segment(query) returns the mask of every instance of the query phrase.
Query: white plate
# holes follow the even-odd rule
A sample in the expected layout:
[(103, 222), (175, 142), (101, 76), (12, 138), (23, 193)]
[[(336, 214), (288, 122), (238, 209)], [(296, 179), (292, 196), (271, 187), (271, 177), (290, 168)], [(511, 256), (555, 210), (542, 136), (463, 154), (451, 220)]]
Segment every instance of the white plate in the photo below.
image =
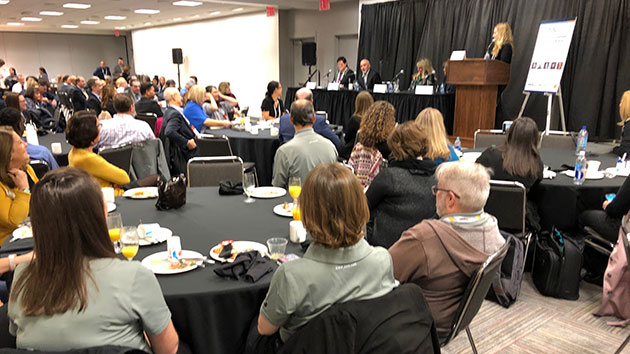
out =
[(32, 238), (33, 236), (32, 230), (30, 226), (21, 226), (13, 231), (12, 235), (14, 240), (15, 239), (21, 239)]
[(277, 187), (256, 187), (258, 188), (254, 188), (253, 192), (251, 193), (251, 197), (265, 199), (270, 199), (284, 196), (285, 195), (287, 191), (285, 189)]
[(461, 158), (459, 159), (466, 162), (474, 163), (479, 157), (480, 157), (482, 153), (480, 152), (465, 152)]
[(124, 192), (123, 197), (134, 199), (149, 199), (158, 197), (158, 187), (142, 187), (140, 188), (136, 188), (130, 189)]
[(615, 176), (619, 176), (628, 177), (630, 174), (630, 169), (620, 169), (618, 173), (616, 167), (611, 167), (604, 170), (608, 173), (614, 174)]
[(109, 202), (108, 201), (107, 206), (108, 213), (110, 213), (116, 210), (117, 207), (115, 203), (111, 203)]
[[(150, 255), (146, 257), (142, 260), (141, 264), (152, 271), (156, 274), (176, 274), (190, 271), (198, 267), (196, 263), (188, 266), (184, 268), (168, 269), (168, 264), (171, 263), (167, 261), (168, 257), (168, 251), (163, 251)], [(182, 250), (182, 254), (181, 258), (205, 258), (199, 253), (194, 251)]]
[[(603, 171), (595, 171), (597, 172), (587, 173), (586, 175), (586, 179), (589, 180), (594, 180), (603, 179), (604, 175)], [(566, 176), (573, 178), (575, 173), (573, 170), (567, 170), (563, 172)]]
[(166, 228), (160, 227), (158, 231), (157, 232), (153, 232), (149, 237), (145, 238), (139, 239), (139, 245), (141, 246), (145, 246), (162, 243), (172, 236), (172, 232), (170, 229)]
[(292, 217), (293, 215), (292, 216), (293, 203), (288, 203), (287, 208), (289, 209), (284, 209), (284, 203), (282, 204), (277, 205), (273, 208), (273, 212), (278, 215), (286, 217)]
[(226, 262), (230, 263), (233, 262), (237, 255), (242, 252), (246, 252), (249, 250), (256, 250), (264, 254), (268, 253), (268, 250), (266, 246), (260, 243), (251, 241), (235, 241), (232, 245), (233, 249), (232, 253), (232, 257), (227, 259), (219, 257), (221, 246), (220, 244), (213, 247), (210, 251), (210, 257), (221, 262)]

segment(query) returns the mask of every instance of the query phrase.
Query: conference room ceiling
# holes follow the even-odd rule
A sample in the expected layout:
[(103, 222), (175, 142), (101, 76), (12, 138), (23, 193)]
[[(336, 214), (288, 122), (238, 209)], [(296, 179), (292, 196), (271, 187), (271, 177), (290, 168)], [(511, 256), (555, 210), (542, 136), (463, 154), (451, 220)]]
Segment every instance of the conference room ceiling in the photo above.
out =
[[(198, 6), (176, 6), (177, 0), (8, 0), (0, 0), (0, 31), (27, 32), (83, 33), (92, 34), (113, 34), (117, 29), (122, 32), (137, 29), (244, 14), (265, 11), (266, 6), (273, 6), (279, 9), (318, 9), (319, 0), (272, 0), (265, 2), (258, 0), (221, 1), (197, 0)], [(68, 3), (91, 5), (88, 9), (67, 8)], [(159, 10), (152, 13), (138, 13), (137, 10)], [(189, 4), (196, 1), (178, 1), (182, 3)], [(348, 0), (333, 0), (330, 2), (339, 2)]]

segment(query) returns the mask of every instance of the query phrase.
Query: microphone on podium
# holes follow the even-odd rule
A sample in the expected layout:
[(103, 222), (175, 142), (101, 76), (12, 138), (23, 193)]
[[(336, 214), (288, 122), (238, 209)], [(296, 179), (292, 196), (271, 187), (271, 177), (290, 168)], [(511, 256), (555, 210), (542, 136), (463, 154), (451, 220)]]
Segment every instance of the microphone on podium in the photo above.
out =
[(404, 69), (401, 69), (394, 77), (392, 80), (393, 81), (397, 79), (403, 74), (404, 74)]
[(491, 58), (490, 51), (494, 45), (495, 43), (495, 41), (494, 38), (488, 46), (486, 50), (486, 52), (484, 56), (484, 60), (487, 60)]
[(332, 69), (329, 69), (326, 75), (324, 76), (327, 77), (332, 73)]

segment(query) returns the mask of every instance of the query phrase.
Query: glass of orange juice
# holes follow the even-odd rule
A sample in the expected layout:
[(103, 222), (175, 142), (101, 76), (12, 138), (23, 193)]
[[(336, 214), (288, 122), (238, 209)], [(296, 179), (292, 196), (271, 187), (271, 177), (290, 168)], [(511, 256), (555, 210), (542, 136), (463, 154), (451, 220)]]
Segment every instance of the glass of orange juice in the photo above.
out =
[(138, 251), (139, 247), (139, 239), (137, 231), (137, 227), (131, 227), (127, 226), (122, 228), (121, 239), (120, 237), (121, 249), (121, 253), (130, 261), (134, 258)]
[(301, 219), (301, 212), (298, 204), (296, 202), (294, 205), (293, 203), (292, 215), (294, 220), (296, 220), (300, 221)]
[(123, 227), (122, 216), (118, 213), (115, 212), (108, 214), (107, 219), (108, 230), (110, 239), (113, 243), (115, 252), (118, 253), (120, 252), (119, 244), (118, 243), (120, 239), (121, 233)]
[(299, 196), (301, 192), (301, 178), (299, 177), (290, 177), (289, 180), (289, 193), (293, 199), (294, 205), (296, 201), (296, 200)]

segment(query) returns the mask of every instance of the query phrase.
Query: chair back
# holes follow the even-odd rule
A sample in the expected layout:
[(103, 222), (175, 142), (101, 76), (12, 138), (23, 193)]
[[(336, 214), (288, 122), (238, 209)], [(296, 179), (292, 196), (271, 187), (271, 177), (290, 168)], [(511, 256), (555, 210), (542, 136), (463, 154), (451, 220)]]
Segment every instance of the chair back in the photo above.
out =
[(46, 161), (42, 160), (32, 160), (31, 159), (30, 164), (34, 171), (39, 180), (40, 179), (50, 170), (50, 166), (49, 165)]
[(542, 134), (541, 139), (540, 148), (558, 149), (565, 150), (575, 150), (577, 142), (577, 133), (573, 132), (566, 132), (562, 133), (551, 133), (548, 135)]
[(472, 321), (478, 312), (488, 292), (493, 280), (499, 274), (503, 260), (508, 252), (509, 244), (507, 241), (502, 247), (489, 257), (473, 275), (470, 280), (466, 290), (463, 295), (449, 333), (440, 344), (444, 346), (457, 336), (460, 331), (466, 329)]
[(61, 105), (65, 106), (67, 109), (72, 111), (74, 108), (72, 103), (70, 97), (69, 93), (66, 91), (60, 91), (62, 92), (58, 92), (58, 94), (60, 101)]
[(130, 144), (122, 146), (113, 148), (107, 148), (100, 151), (99, 154), (101, 156), (110, 163), (124, 170), (129, 175), (131, 165), (133, 150), (133, 146)]
[(486, 130), (478, 129), (474, 134), (474, 148), (486, 148), (494, 146), (499, 146), (504, 144), (506, 140), (507, 136), (502, 130), (496, 130), (494, 129), (490, 130)]
[(507, 231), (522, 236), (525, 234), (525, 230), (527, 191), (524, 185), (519, 182), (512, 181), (490, 180), (490, 193), (487, 201), (484, 210), (497, 218), (499, 229)]
[(220, 182), (227, 180), (237, 183), (242, 182), (243, 174), (243, 162), (238, 156), (222, 156), (218, 157), (196, 157), (189, 160), (187, 164), (188, 187), (219, 186)]
[(155, 113), (149, 112), (145, 112), (143, 113), (136, 113), (136, 114), (135, 118), (142, 121), (146, 122), (150, 126), (152, 131), (155, 131), (156, 124), (157, 122), (157, 118), (158, 118)]
[(198, 157), (233, 156), (231, 145), (228, 138), (224, 135), (220, 136), (216, 136), (207, 134), (201, 134), (199, 138), (195, 139), (198, 147)]

